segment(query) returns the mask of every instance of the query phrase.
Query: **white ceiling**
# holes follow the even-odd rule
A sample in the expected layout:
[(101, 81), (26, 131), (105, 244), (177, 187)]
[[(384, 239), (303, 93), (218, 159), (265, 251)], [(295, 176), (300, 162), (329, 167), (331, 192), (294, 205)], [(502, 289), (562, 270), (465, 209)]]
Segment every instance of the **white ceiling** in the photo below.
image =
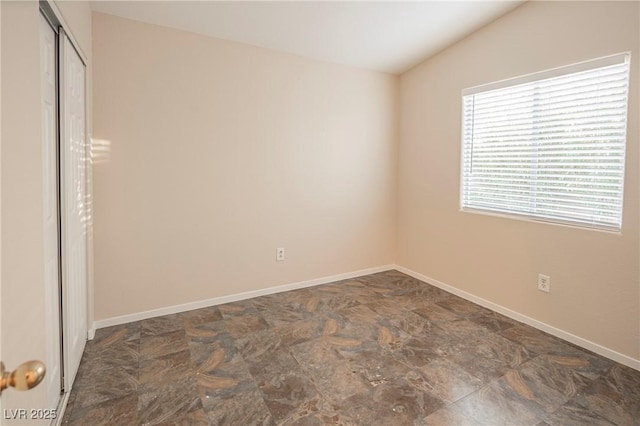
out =
[(375, 1), (203, 1), (176, 0), (172, 1), (111, 1), (91, 1), (93, 10), (144, 22), (180, 29), (219, 38), (301, 55), (310, 58), (396, 74), (402, 73), (432, 55), (521, 4), (525, 0), (505, 1)]

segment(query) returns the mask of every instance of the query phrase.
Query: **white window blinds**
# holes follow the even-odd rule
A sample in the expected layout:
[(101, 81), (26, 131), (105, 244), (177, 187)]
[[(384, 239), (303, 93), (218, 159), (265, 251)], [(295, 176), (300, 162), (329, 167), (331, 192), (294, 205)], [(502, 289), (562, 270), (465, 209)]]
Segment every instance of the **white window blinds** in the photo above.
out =
[(463, 94), (463, 125), (461, 175), (461, 205), (463, 210), (503, 213), (535, 219), (617, 230), (621, 229), (625, 151), (629, 65), (629, 54), (622, 54), (465, 90)]

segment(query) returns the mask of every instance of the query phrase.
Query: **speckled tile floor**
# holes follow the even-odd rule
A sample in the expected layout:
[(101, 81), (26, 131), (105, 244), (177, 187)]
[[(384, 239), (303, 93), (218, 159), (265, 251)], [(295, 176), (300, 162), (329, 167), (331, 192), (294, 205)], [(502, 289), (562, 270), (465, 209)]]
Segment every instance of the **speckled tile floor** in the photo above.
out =
[(90, 425), (134, 425), (143, 424), (184, 425), (271, 425), (276, 424), (339, 425), (640, 425), (640, 373), (395, 271), (389, 271), (362, 277), (98, 330), (94, 340), (88, 343), (64, 418), (65, 424)]

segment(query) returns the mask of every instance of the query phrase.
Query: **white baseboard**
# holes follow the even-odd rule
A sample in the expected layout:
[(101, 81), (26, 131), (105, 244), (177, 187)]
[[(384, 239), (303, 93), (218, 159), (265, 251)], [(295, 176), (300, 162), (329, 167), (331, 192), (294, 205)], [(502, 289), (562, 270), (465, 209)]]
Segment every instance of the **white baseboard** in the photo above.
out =
[(617, 362), (640, 371), (640, 360), (635, 359), (593, 342), (557, 328), (502, 306), (459, 289), (401, 266), (395, 265), (394, 269), (470, 301), (523, 323), (572, 343)]
[(177, 305), (171, 306), (100, 320), (94, 321), (92, 328), (88, 331), (89, 340), (92, 340), (97, 329), (118, 325), (164, 315), (176, 313), (248, 299), (271, 294), (314, 286), (357, 277), (374, 273), (395, 269), (395, 265), (387, 265), (376, 267), (325, 277), (294, 283), (219, 297)]

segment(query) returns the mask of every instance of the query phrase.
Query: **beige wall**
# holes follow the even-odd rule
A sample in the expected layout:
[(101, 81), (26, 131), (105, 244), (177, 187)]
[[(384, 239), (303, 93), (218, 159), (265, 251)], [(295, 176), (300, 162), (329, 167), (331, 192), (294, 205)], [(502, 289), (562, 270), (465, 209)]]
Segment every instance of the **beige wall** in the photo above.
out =
[[(42, 191), (42, 151), (40, 113), (39, 13), (37, 2), (2, 2), (1, 46), (2, 54), (2, 156), (1, 160), (2, 232), (1, 236), (2, 252), (2, 293), (0, 298), (2, 305), (2, 360), (8, 368), (12, 368), (29, 359), (46, 359), (45, 349), (46, 335), (44, 311), (44, 263)], [(9, 393), (3, 395), (3, 409), (27, 406), (46, 406), (46, 386), (25, 394)]]
[[(639, 4), (635, 2), (529, 2), (401, 76), (401, 141), (399, 149), (397, 263), (407, 268), (633, 358), (640, 361), (639, 208), (638, 92), (639, 86)], [(464, 88), (612, 54), (624, 51), (632, 51), (632, 63), (623, 226), (622, 235), (546, 224), (513, 220), (459, 212), (459, 184), (461, 92)], [(552, 279), (551, 294), (537, 291), (537, 273), (549, 274)]]
[[(1, 68), (1, 124), (2, 156), (0, 161), (2, 214), (1, 255), (2, 350), (1, 358), (10, 369), (29, 359), (46, 359), (46, 333), (51, 324), (45, 324), (44, 247), (42, 176), (42, 145), (40, 120), (41, 110), (39, 41), (40, 29), (39, 5), (37, 1), (10, 2), (1, 1), (1, 45), (2, 59)], [(62, 12), (68, 23), (89, 57), (91, 52), (90, 11), (86, 2), (75, 2), (64, 6)], [(18, 408), (47, 408), (46, 386), (41, 386), (29, 392), (8, 391), (2, 395), (3, 409)], [(75, 28), (89, 28), (82, 33), (75, 34)]]
[[(94, 136), (99, 155), (94, 166), (95, 216), (95, 311), (97, 320), (379, 266), (394, 263), (395, 225), (397, 77), (317, 61), (96, 13), (93, 18), (94, 86)], [(276, 247), (286, 248), (286, 261), (275, 262)]]

